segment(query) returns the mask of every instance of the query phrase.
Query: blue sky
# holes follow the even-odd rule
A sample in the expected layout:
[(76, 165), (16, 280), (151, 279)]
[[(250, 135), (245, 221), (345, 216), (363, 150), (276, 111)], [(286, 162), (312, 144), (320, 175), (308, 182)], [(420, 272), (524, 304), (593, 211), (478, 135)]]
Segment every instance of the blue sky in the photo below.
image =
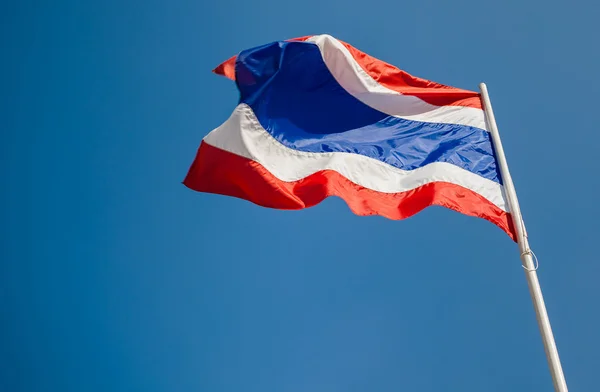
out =
[(357, 3), (335, 0), (292, 2), (115, 1), (91, 2), (65, 0), (58, 2), (19, 1), (6, 4), (0, 18), (2, 48), (0, 106), (2, 181), (0, 292), (0, 391), (125, 391), (258, 391), (543, 391), (553, 388), (515, 244), (493, 224), (434, 206), (403, 222), (352, 215), (341, 199), (329, 199), (317, 207), (297, 212), (267, 210), (241, 200), (192, 192), (181, 184), (202, 137), (228, 117), (239, 98), (234, 84), (209, 72), (215, 65), (241, 50), (270, 41), (326, 32), (418, 76), (472, 90), (483, 80), (488, 84), (533, 248), (541, 261), (539, 274), (570, 390), (594, 391), (600, 366), (598, 258), (599, 204), (597, 105), (600, 96), (597, 2), (429, 1)]

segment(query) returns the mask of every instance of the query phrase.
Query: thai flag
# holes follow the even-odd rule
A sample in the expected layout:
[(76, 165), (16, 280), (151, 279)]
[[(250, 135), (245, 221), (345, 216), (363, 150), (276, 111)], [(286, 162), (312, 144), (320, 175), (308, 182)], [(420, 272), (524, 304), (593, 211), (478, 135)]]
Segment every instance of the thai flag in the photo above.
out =
[(230, 118), (204, 138), (184, 183), (193, 190), (242, 198), (262, 206), (280, 209), (300, 209), (313, 206), (330, 196), (339, 196), (357, 215), (379, 215), (392, 219), (404, 219), (431, 205), (443, 206), (468, 215), (484, 218), (498, 226), (515, 240), (515, 233), (479, 93), (443, 85), (413, 76), (328, 35), (319, 35), (272, 43), (246, 50), (216, 68), (215, 72), (235, 80), (241, 95), (239, 103)]

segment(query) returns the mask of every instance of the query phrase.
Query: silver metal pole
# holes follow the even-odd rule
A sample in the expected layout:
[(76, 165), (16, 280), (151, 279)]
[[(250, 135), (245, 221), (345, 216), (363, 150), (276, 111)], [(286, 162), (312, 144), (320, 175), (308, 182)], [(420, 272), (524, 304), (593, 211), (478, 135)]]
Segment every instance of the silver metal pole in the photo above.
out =
[(480, 89), (488, 124), (496, 154), (514, 226), (517, 232), (517, 238), (523, 264), (542, 339), (554, 386), (555, 392), (567, 392), (568, 390), (546, 308), (533, 259), (533, 254), (530, 248), (519, 205), (514, 185), (511, 178), (491, 104), (486, 84), (481, 82)]

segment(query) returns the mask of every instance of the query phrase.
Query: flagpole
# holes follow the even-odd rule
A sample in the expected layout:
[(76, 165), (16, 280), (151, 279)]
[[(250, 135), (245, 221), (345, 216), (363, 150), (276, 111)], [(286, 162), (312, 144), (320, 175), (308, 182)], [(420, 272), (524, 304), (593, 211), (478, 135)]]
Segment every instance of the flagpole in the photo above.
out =
[(518, 243), (521, 254), (521, 258), (524, 269), (543, 342), (554, 386), (555, 392), (567, 392), (568, 390), (554, 337), (536, 271), (537, 267), (533, 259), (533, 253), (530, 248), (519, 205), (514, 185), (511, 178), (491, 104), (486, 84), (481, 82), (480, 87), (481, 95), (492, 140), (499, 166), (514, 226), (516, 230)]

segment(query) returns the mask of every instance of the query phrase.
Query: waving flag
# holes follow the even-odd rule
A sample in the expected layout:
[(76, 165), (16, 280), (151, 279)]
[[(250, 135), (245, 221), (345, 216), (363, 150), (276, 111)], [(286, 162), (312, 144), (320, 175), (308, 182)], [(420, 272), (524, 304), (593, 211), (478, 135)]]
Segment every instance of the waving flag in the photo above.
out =
[(244, 51), (216, 67), (215, 72), (235, 80), (240, 92), (240, 101), (230, 118), (204, 138), (184, 183), (191, 189), (243, 198), (262, 206), (283, 209), (300, 209), (316, 205), (329, 196), (340, 196), (357, 215), (379, 215), (393, 219), (407, 218), (432, 205), (443, 206), (468, 215), (484, 218), (504, 230), (518, 245), (555, 389), (564, 392), (568, 390), (537, 275), (533, 252), (530, 247), (513, 182), (510, 175), (486, 86), (480, 84), (481, 94), (444, 85), (415, 77), (328, 35), (318, 35), (271, 43)]
[(262, 206), (280, 209), (301, 209), (316, 205), (329, 196), (339, 196), (357, 215), (379, 215), (392, 219), (404, 219), (431, 205), (443, 206), (462, 213), (483, 218), (495, 224), (515, 240), (515, 233), (479, 93), (447, 86), (415, 77), (328, 35), (319, 35), (272, 43), (246, 50), (217, 67), (215, 72), (235, 80), (240, 92), (240, 101), (230, 118), (204, 138), (184, 183), (193, 190), (242, 198)]

